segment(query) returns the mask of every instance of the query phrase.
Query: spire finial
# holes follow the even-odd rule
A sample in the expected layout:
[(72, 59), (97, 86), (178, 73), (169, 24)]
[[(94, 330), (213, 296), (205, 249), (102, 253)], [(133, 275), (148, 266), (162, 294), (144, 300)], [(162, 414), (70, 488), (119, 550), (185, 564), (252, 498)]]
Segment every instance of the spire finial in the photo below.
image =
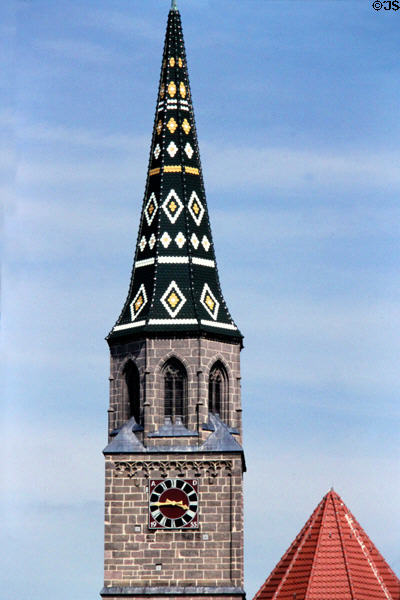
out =
[(171, 0), (171, 10), (177, 11), (178, 10), (176, 0)]

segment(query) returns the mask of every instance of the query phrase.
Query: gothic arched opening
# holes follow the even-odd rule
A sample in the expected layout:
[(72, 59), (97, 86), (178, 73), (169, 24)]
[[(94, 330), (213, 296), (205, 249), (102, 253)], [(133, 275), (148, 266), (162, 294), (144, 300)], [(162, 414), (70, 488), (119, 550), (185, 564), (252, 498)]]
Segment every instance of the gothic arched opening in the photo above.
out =
[(141, 424), (140, 396), (140, 378), (138, 369), (133, 361), (129, 360), (125, 366), (124, 373), (127, 394), (128, 414), (129, 419), (133, 416), (138, 424)]
[(221, 361), (217, 361), (210, 370), (209, 381), (209, 397), (208, 402), (209, 412), (215, 414), (219, 415), (221, 419), (226, 420), (227, 418), (228, 390), (228, 379), (226, 370)]
[(187, 375), (186, 370), (180, 361), (175, 358), (171, 358), (163, 367), (164, 387), (164, 415), (166, 420), (169, 420), (173, 423), (181, 422), (187, 425)]

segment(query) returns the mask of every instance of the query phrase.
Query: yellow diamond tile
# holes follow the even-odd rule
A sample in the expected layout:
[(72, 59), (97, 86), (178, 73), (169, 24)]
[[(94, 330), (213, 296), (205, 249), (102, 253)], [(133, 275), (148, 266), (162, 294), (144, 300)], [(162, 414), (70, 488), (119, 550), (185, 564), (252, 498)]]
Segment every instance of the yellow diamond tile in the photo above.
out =
[(178, 62), (179, 67), (182, 67), (183, 66), (183, 62), (181, 58), (180, 59), (179, 57)]
[(212, 312), (214, 309), (215, 303), (209, 295), (208, 294), (205, 300), (205, 301), (207, 305), (210, 309)]
[(196, 215), (199, 213), (200, 209), (197, 203), (195, 202), (192, 207), (192, 208)]
[(165, 86), (166, 85), (162, 84), (160, 90), (160, 97), (163, 98), (164, 98), (165, 92)]
[(136, 301), (134, 307), (135, 307), (135, 311), (137, 312), (143, 303), (143, 297), (140, 295)]
[(162, 122), (163, 121), (159, 120), (156, 128), (157, 133), (159, 136), (162, 130)]
[(188, 135), (191, 129), (191, 127), (187, 119), (185, 118), (182, 124), (182, 128), (186, 134), (187, 135)]
[(168, 128), (172, 135), (174, 133), (178, 125), (173, 117), (171, 117), (168, 122), (167, 125)]
[(176, 66), (175, 65), (175, 58), (173, 57), (171, 57), (169, 61), (169, 65), (172, 67)]
[(171, 212), (174, 213), (177, 208), (177, 205), (173, 199), (169, 204), (168, 207)]
[(180, 82), (179, 89), (181, 97), (184, 98), (186, 97), (186, 90), (185, 86), (183, 82)]
[(174, 97), (176, 93), (177, 89), (175, 83), (172, 81), (171, 81), (168, 86), (168, 92), (171, 97)]
[(172, 292), (168, 298), (167, 300), (171, 307), (174, 308), (176, 307), (180, 300), (178, 296), (177, 296), (175, 292)]

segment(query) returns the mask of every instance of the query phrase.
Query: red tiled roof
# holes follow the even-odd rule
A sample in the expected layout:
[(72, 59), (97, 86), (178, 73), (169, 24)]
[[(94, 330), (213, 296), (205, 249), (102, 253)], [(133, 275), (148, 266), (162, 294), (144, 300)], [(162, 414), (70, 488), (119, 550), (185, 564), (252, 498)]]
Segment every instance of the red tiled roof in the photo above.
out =
[(332, 490), (326, 494), (292, 544), (255, 596), (254, 600), (400, 600), (400, 581), (383, 558), (336, 492)]

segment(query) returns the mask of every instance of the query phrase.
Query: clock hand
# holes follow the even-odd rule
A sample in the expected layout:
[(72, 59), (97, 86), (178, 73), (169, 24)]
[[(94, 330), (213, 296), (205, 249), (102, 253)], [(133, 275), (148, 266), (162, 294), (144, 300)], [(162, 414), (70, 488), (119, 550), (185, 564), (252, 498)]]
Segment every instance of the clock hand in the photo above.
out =
[(185, 510), (188, 510), (189, 506), (185, 505), (182, 500), (178, 501), (168, 499), (164, 502), (153, 502), (152, 505), (155, 506), (163, 506), (167, 505), (172, 506), (177, 506)]
[(152, 503), (158, 506), (170, 505), (171, 506), (177, 506), (185, 509), (186, 511), (189, 507), (187, 505), (183, 504), (183, 501), (176, 501), (168, 499), (164, 502), (160, 502)]
[(185, 504), (183, 504), (183, 501), (170, 501), (171, 505), (177, 506), (185, 510), (188, 510), (189, 508), (189, 506)]

